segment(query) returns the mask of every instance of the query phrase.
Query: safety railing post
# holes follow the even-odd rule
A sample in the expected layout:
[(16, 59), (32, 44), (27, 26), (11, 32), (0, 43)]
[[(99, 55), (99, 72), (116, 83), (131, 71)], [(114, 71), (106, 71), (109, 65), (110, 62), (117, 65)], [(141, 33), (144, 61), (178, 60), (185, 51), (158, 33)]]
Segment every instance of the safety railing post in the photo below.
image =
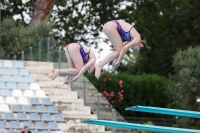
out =
[[(115, 109), (113, 107), (112, 112), (112, 121), (115, 121)], [(112, 133), (115, 133), (115, 129), (116, 128), (112, 127)]]
[(32, 61), (32, 47), (30, 47), (30, 61)]
[(38, 61), (41, 61), (41, 43), (39, 41), (38, 46)]
[(97, 119), (100, 119), (100, 93), (97, 93)]
[(21, 54), (21, 60), (24, 61), (24, 51), (22, 51)]
[(86, 78), (84, 76), (84, 82), (83, 80), (84, 86), (84, 105), (86, 106), (87, 105), (86, 100)]
[(50, 43), (50, 38), (48, 36), (47, 41), (47, 62), (49, 62), (49, 55)]

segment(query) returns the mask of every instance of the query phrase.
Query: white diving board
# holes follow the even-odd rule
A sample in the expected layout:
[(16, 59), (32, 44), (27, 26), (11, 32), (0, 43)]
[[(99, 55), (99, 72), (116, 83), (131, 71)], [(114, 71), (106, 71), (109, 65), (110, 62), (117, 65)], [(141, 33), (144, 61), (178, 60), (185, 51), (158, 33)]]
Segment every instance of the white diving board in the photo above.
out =
[(180, 128), (176, 128), (160, 126), (156, 126), (140, 124), (128, 123), (112, 121), (101, 120), (97, 120), (92, 119), (84, 121), (83, 122), (83, 123), (90, 124), (106, 126), (114, 127), (119, 128), (131, 129), (136, 130), (152, 131), (154, 132), (171, 133), (200, 133), (200, 130), (188, 129)]
[(153, 113), (162, 114), (169, 115), (180, 116), (187, 117), (196, 118), (200, 118), (200, 112), (195, 111), (191, 111), (181, 110), (176, 109), (160, 108), (156, 107), (140, 106), (131, 106), (133, 107), (129, 107), (124, 110), (138, 111), (141, 112)]

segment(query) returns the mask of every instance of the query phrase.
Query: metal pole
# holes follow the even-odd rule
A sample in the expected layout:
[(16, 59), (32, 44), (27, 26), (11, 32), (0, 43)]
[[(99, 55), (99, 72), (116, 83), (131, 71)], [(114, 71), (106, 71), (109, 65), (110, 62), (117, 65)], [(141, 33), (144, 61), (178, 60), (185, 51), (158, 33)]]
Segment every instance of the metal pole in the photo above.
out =
[(39, 42), (38, 47), (38, 61), (41, 61), (41, 42)]
[(83, 81), (84, 85), (84, 104), (86, 107), (87, 102), (86, 104), (86, 80), (84, 76), (84, 83)]
[(16, 55), (14, 55), (14, 60), (16, 60)]
[(61, 67), (61, 47), (59, 47), (58, 58), (59, 70)]
[[(72, 83), (74, 82), (70, 82), (71, 88), (72, 92), (73, 90)], [(73, 79), (72, 75), (71, 77), (71, 81)]]
[(50, 38), (48, 36), (47, 41), (47, 62), (49, 62), (49, 52), (50, 42)]
[[(0, 7), (0, 32), (1, 30), (1, 5)], [(1, 39), (0, 41), (0, 46), (1, 44)], [(0, 4), (1, 2), (1, 0), (0, 0)]]
[(24, 51), (21, 52), (21, 58), (23, 62), (24, 60)]
[(30, 61), (32, 61), (32, 47), (30, 47)]
[[(112, 121), (115, 121), (115, 109), (113, 107), (112, 112)], [(112, 127), (112, 133), (115, 133), (115, 128)]]
[(97, 119), (101, 118), (100, 117), (100, 93), (97, 93)]

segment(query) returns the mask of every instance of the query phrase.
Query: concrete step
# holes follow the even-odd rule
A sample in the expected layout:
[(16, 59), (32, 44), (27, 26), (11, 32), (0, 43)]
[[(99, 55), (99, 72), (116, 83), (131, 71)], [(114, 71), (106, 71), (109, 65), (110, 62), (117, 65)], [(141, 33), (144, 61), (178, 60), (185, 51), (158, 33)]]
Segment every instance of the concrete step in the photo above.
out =
[(83, 99), (61, 99), (58, 97), (50, 100), (55, 104), (53, 105), (58, 105), (56, 104), (61, 105), (63, 104), (63, 106), (66, 104), (71, 104), (83, 106), (84, 104), (84, 103)]
[(77, 91), (72, 91), (67, 89), (70, 88), (68, 85), (63, 85), (63, 87), (61, 88), (59, 87), (54, 89), (54, 88), (49, 89), (51, 88), (43, 88), (43, 90), (48, 92), (49, 90), (49, 94), (54, 93), (52, 94), (59, 95), (65, 95), (66, 96), (72, 94), (73, 95), (77, 95)]
[(28, 68), (35, 68), (39, 69), (39, 67), (41, 71), (43, 68), (50, 69), (54, 68), (54, 64), (51, 62), (45, 62), (31, 61), (25, 61), (23, 62), (25, 67)]
[[(46, 74), (45, 76), (41, 75), (34, 75), (33, 77), (36, 81), (40, 82), (41, 81), (53, 81), (49, 78), (47, 78)], [(57, 82), (62, 82), (61, 86), (64, 82), (65, 81), (65, 77), (58, 77), (55, 79), (53, 80)]]
[(68, 131), (73, 131), (71, 130), (78, 131), (96, 131), (100, 132), (105, 131), (105, 127), (97, 125), (86, 124), (82, 123), (72, 124), (67, 123), (64, 125), (60, 126), (60, 127), (63, 131), (67, 130)]
[[(69, 130), (71, 131), (66, 130), (65, 129), (63, 133), (112, 133), (112, 131), (75, 131)], [(125, 132), (121, 132), (119, 133), (124, 133)], [(120, 132), (116, 132), (118, 133)]]
[(41, 89), (45, 91), (57, 91), (61, 90), (62, 91), (67, 90), (65, 91), (70, 91), (71, 89), (69, 85), (64, 85), (60, 86), (54, 85), (53, 86), (51, 85), (47, 86), (43, 85), (45, 86), (40, 86)]
[(85, 110), (90, 111), (91, 111), (91, 110), (90, 106), (86, 106), (78, 104), (70, 103), (68, 104), (57, 104), (56, 107), (65, 108), (72, 110), (85, 111)]
[(84, 115), (79, 113), (72, 115), (74, 114), (66, 114), (62, 113), (62, 116), (63, 114), (64, 118), (69, 119), (85, 119), (83, 120), (90, 119), (97, 119), (97, 115), (95, 114), (88, 114), (90, 115), (84, 114)]
[(59, 88), (57, 87), (62, 88), (69, 87), (69, 85), (63, 85), (63, 82), (59, 82), (45, 81), (38, 81), (38, 82), (41, 88), (42, 87), (49, 88), (54, 88), (56, 87)]
[(74, 110), (62, 111), (62, 114), (65, 115), (91, 115), (91, 109), (90, 108), (86, 110)]
[[(65, 88), (66, 87), (60, 88), (61, 87), (53, 88), (44, 88), (42, 87), (40, 88), (46, 92), (44, 93), (48, 93), (53, 92), (51, 93), (56, 92), (58, 91), (59, 93), (59, 91), (63, 92), (67, 92), (66, 93), (69, 94), (68, 92), (71, 92), (71, 88), (70, 87), (65, 85), (67, 87)], [(77, 91), (72, 91), (75, 92)]]
[[(77, 99), (77, 95), (65, 95), (67, 96), (63, 95), (60, 95), (59, 98), (60, 99), (63, 101), (69, 99)], [(56, 95), (47, 95), (49, 98), (53, 100), (53, 99), (57, 99), (59, 97)]]
[[(53, 81), (49, 78), (43, 77), (33, 77), (36, 81), (40, 82), (44, 81), (43, 82), (45, 81), (47, 82), (51, 82)], [(55, 80), (54, 78), (54, 82), (58, 82), (62, 84), (59, 85), (63, 85), (63, 84), (65, 80), (65, 78), (59, 78), (58, 76)]]
[(55, 89), (53, 92), (48, 90), (44, 92), (46, 92), (46, 94), (48, 94), (50, 96), (58, 96), (58, 94), (60, 98), (60, 96), (63, 97), (71, 97), (73, 99), (77, 98), (78, 96), (76, 91), (72, 91), (64, 90), (63, 92), (63, 89), (59, 89), (59, 91)]

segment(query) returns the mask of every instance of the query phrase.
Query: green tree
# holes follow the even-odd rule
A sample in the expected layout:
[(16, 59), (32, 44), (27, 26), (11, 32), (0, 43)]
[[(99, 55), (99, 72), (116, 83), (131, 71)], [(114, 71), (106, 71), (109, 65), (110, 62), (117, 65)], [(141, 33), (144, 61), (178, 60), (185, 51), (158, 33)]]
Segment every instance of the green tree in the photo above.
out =
[[(120, 16), (118, 15), (121, 10), (119, 6), (123, 5), (122, 0), (115, 1), (111, 0), (106, 1), (96, 0), (75, 0), (77, 1), (71, 0), (58, 0), (60, 1), (56, 1), (53, 11), (51, 15), (50, 20), (54, 25), (54, 31), (56, 39), (64, 45), (67, 43), (76, 41), (83, 42), (84, 42), (89, 45), (92, 44), (98, 44), (99, 39), (98, 35), (102, 28), (102, 25), (109, 20), (119, 18)], [(18, 21), (26, 24), (29, 22), (24, 19), (25, 15), (24, 16), (25, 13), (31, 17), (33, 16), (33, 6), (36, 0), (31, 0), (25, 3), (24, 3), (20, 0), (2, 0), (2, 6), (3, 4), (2, 12), (3, 16), (2, 17), (3, 19), (9, 16), (11, 17), (15, 15), (19, 15), (21, 17), (16, 20)]]
[(199, 1), (177, 0), (146, 0), (142, 1), (138, 0), (127, 0), (132, 3), (123, 11), (121, 12), (121, 16), (125, 18), (129, 22), (133, 22), (135, 27), (141, 35), (142, 39), (145, 39), (152, 48), (152, 50), (148, 53), (143, 54), (139, 57), (134, 65), (131, 61), (128, 66), (128, 70), (126, 66), (121, 68), (121, 71), (125, 71), (131, 74), (152, 73), (156, 73), (161, 75), (168, 76), (169, 73), (173, 73), (173, 68), (171, 67), (173, 56), (180, 48), (185, 50), (189, 46), (194, 46), (200, 44), (200, 40), (198, 39), (200, 35), (200, 25), (199, 27), (200, 19), (200, 5)]
[(2, 6), (1, 11), (1, 18), (0, 22), (1, 21), (6, 18), (13, 17), (15, 15), (19, 17), (17, 20), (17, 21), (22, 23), (25, 24), (25, 15), (22, 13), (26, 13), (31, 15), (32, 13), (34, 0), (30, 0), (29, 2), (23, 3), (23, 1), (21, 0), (1, 0), (1, 5), (2, 3), (1, 8)]
[[(39, 25), (36, 27), (31, 27), (25, 26), (22, 24), (17, 24), (14, 20), (10, 19), (4, 19), (1, 24), (0, 35), (0, 52), (1, 50), (0, 58), (5, 59), (13, 59), (14, 54), (15, 55), (19, 55), (18, 53), (22, 51), (22, 49), (25, 53), (25, 57), (27, 57), (29, 53), (29, 47), (37, 45), (38, 43), (43, 41), (48, 37), (51, 35), (49, 34), (52, 29), (52, 24), (48, 23), (43, 23)], [(18, 60), (20, 57), (21, 56), (17, 56)]]
[[(175, 74), (170, 76), (173, 81), (175, 81), (175, 84), (168, 86), (168, 88), (166, 92), (169, 98), (173, 99), (173, 104), (179, 109), (195, 111), (199, 111), (199, 106), (196, 102), (196, 97), (200, 95), (200, 81), (199, 83), (200, 75), (200, 61), (199, 63), (200, 57), (200, 47), (198, 46), (193, 48), (191, 47), (185, 50), (181, 50), (179, 51), (175, 54), (172, 66), (175, 70)], [(186, 127), (200, 128), (200, 124), (198, 120), (185, 118), (179, 118), (178, 121), (179, 126)]]
[[(106, 2), (101, 0), (79, 0), (75, 1), (73, 0), (65, 1), (67, 0), (62, 0), (60, 1), (56, 1), (56, 3), (57, 9), (53, 11), (51, 19), (55, 24), (57, 30), (56, 32), (56, 36), (58, 40), (62, 40), (63, 44), (63, 45), (67, 43), (77, 41), (81, 42), (85, 42), (88, 45), (96, 44), (94, 45), (96, 48), (98, 43), (99, 45), (99, 34), (102, 29), (103, 24), (109, 20), (119, 18), (120, 6), (120, 5), (124, 5), (120, 2), (123, 0), (113, 1), (115, 0), (107, 0)], [(64, 31), (65, 34), (62, 36), (60, 35), (60, 31)], [(104, 40), (107, 41), (109, 40)]]

